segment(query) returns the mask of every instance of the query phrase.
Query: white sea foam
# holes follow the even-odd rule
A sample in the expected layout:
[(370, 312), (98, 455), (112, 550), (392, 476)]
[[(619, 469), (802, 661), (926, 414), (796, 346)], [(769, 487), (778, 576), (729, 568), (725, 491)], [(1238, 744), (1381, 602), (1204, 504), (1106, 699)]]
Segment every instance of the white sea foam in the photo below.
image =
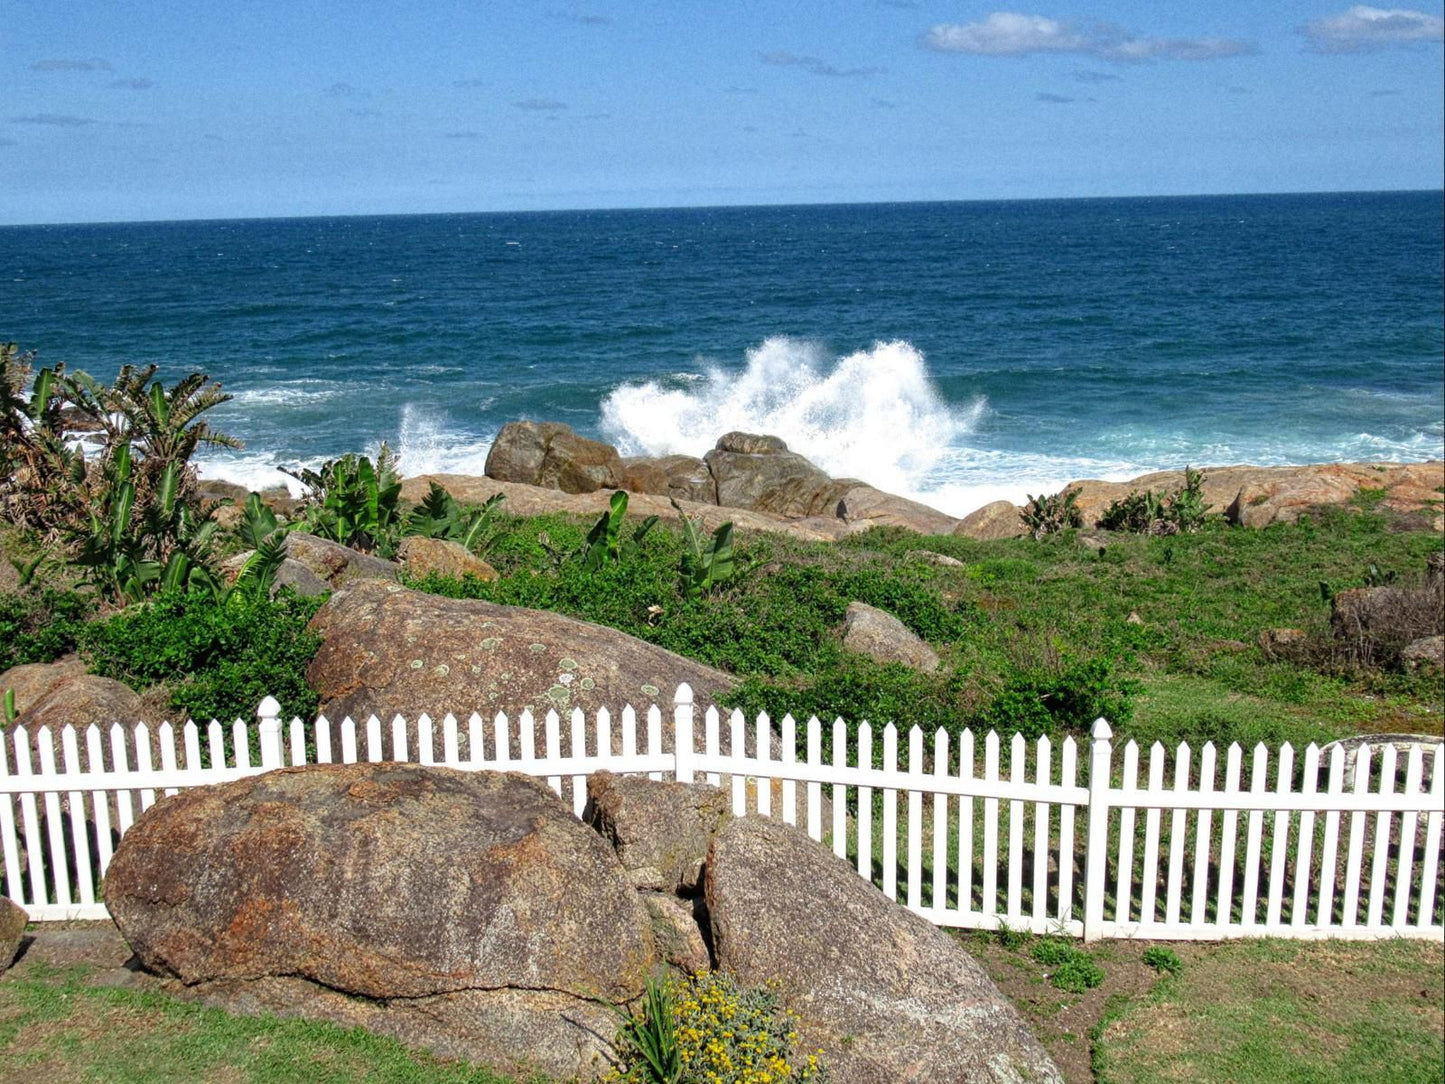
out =
[(626, 455), (703, 454), (726, 432), (736, 430), (781, 436), (793, 449), (836, 477), (855, 477), (892, 492), (919, 495), (951, 447), (974, 428), (988, 408), (982, 396), (962, 410), (948, 406), (933, 385), (922, 354), (906, 341), (883, 342), (843, 357), (832, 357), (817, 343), (777, 336), (750, 350), (742, 373), (711, 366), (685, 388), (665, 387), (656, 381), (622, 385), (601, 403), (601, 432)]
[[(410, 402), (402, 407), (398, 435), (392, 447), (397, 454), (398, 468), (403, 477), (434, 473), (450, 473), (479, 476), (484, 473), (485, 462), (494, 434), (481, 438), (458, 432), (448, 427), (443, 418)], [(371, 448), (373, 455), (380, 444)]]

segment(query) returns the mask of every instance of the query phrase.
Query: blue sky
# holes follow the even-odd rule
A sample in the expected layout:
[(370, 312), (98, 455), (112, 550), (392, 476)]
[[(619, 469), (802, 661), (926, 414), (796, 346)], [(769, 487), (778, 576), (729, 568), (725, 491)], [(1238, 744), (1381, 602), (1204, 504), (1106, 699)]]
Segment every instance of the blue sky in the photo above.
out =
[(6, 0), (0, 29), (0, 223), (569, 208), (1013, 198), (1441, 187), (1445, 148), (1440, 3), (1392, 9), (1325, 0), (1221, 0), (1208, 4), (1023, 0), (1012, 6), (932, 0), (627, 4), (616, 0), (511, 0), (431, 3), (114, 0)]

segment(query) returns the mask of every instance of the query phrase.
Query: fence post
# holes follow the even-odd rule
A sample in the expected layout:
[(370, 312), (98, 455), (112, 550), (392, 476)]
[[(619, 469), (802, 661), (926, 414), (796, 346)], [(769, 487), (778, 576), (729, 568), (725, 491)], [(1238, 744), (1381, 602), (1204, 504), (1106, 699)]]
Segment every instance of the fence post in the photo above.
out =
[(1107, 871), (1109, 802), (1112, 745), (1112, 729), (1102, 716), (1093, 724), (1089, 781), (1088, 826), (1084, 890), (1083, 938), (1086, 943), (1098, 940), (1102, 935)]
[(689, 684), (685, 682), (679, 685), (675, 693), (674, 734), (675, 779), (679, 782), (690, 783), (694, 782), (693, 760), (695, 755), (694, 742), (693, 693)]
[(274, 697), (268, 696), (259, 703), (257, 710), (261, 765), (264, 770), (280, 769), (283, 765), (281, 738), (280, 705)]

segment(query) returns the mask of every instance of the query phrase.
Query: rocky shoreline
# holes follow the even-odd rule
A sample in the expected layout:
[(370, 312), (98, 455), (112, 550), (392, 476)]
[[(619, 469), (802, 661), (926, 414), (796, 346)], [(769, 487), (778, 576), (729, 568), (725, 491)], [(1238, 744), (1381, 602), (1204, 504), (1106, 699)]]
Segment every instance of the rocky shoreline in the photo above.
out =
[[(897, 526), (929, 535), (948, 534), (984, 541), (1025, 535), (1020, 505), (996, 501), (960, 518), (853, 479), (833, 479), (775, 436), (727, 433), (705, 457), (626, 458), (610, 445), (584, 438), (559, 423), (513, 422), (503, 428), (488, 457), (484, 476), (425, 474), (403, 480), (402, 499), (419, 502), (435, 481), (463, 503), (478, 504), (503, 493), (509, 513), (524, 515), (558, 512), (595, 516), (607, 508), (611, 493), (620, 488), (630, 493), (629, 514), (676, 521), (681, 513), (699, 518), (708, 531), (729, 520), (739, 529), (769, 531), (805, 540), (833, 541), (875, 526)], [(1421, 525), (1445, 532), (1445, 460), (1414, 463), (1341, 463), (1278, 467), (1240, 465), (1204, 467), (1203, 496), (1211, 511), (1247, 528), (1294, 521), (1309, 507), (1349, 504), (1363, 493), (1377, 495), (1382, 508), (1421, 517)], [(1185, 471), (1168, 469), (1123, 482), (1080, 480), (1068, 485), (1086, 527), (1094, 527), (1111, 503), (1138, 491), (1171, 492), (1185, 485)], [(232, 486), (209, 482), (206, 489), (219, 496)]]

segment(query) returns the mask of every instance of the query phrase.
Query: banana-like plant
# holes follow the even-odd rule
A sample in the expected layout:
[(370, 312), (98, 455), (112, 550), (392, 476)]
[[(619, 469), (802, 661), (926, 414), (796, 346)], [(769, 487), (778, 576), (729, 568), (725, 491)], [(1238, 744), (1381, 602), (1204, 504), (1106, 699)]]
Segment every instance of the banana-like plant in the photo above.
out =
[(676, 500), (670, 501), (680, 515), (684, 537), (684, 548), (679, 567), (684, 595), (690, 600), (702, 598), (732, 578), (736, 571), (733, 548), (733, 525), (731, 521), (723, 523), (706, 540), (698, 522), (686, 515)]
[(458, 543), (471, 552), (479, 554), (491, 535), (505, 497), (503, 493), (496, 493), (480, 507), (467, 512), (444, 487), (432, 480), (427, 494), (406, 519), (404, 534), (441, 539)]
[(273, 511), (263, 503), (259, 494), (253, 492), (248, 495), (238, 533), (242, 540), (251, 546), (252, 552), (241, 567), (231, 585), (220, 593), (221, 602), (230, 603), (234, 601), (264, 601), (270, 597), (279, 570), (286, 557), (285, 540), (290, 528), (280, 524)]
[[(609, 509), (603, 512), (587, 536), (581, 552), (583, 567), (592, 572), (606, 563), (617, 563), (622, 560), (625, 546), (629, 541), (623, 537), (623, 528), (629, 501), (626, 491), (618, 490), (610, 498)], [(635, 549), (658, 522), (658, 517), (654, 515), (646, 518), (630, 535), (630, 546)]]
[(368, 457), (349, 453), (325, 464), (318, 470), (285, 471), (307, 486), (305, 520), (309, 529), (320, 536), (361, 551), (391, 557), (399, 541), (401, 523), (398, 508), (401, 484), (395, 470), (395, 459), (388, 446), (382, 443), (375, 466)]

